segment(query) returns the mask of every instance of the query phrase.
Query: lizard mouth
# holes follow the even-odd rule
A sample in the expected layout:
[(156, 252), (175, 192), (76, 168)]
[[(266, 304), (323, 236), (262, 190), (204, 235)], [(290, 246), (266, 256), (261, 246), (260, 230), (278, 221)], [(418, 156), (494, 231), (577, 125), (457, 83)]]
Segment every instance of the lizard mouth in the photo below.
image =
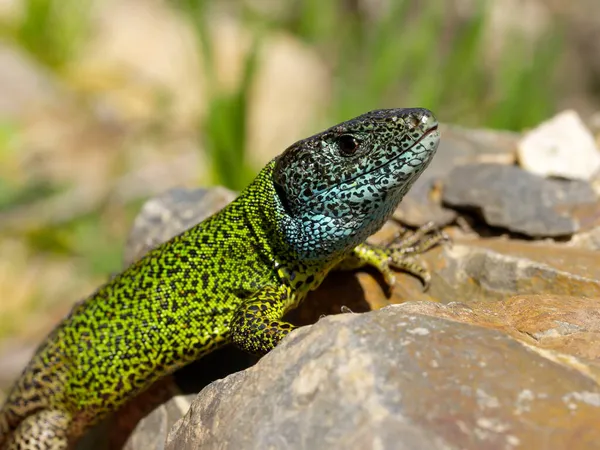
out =
[(437, 131), (438, 131), (438, 125), (436, 124), (425, 131), (425, 132), (411, 147), (411, 149), (415, 145), (419, 143), (425, 138), (429, 135)]
[[(362, 174), (356, 176), (335, 186), (340, 186), (341, 184), (345, 184), (350, 183), (355, 180), (362, 177), (366, 176), (383, 168), (391, 164), (403, 155), (405, 154), (405, 152), (410, 150), (420, 143), (429, 136), (434, 133), (438, 132), (438, 124), (435, 124), (426, 130), (418, 139), (413, 142), (411, 146), (404, 151), (399, 153), (398, 155), (386, 162), (380, 165), (375, 167), (368, 171)], [(349, 187), (341, 189), (341, 191), (345, 191), (352, 188), (350, 185)]]

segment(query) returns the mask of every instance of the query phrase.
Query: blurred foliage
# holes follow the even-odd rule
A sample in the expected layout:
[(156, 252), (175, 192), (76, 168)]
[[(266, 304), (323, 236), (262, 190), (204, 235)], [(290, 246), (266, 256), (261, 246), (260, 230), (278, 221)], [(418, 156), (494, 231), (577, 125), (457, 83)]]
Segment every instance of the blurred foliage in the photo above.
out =
[(330, 114), (330, 123), (347, 119), (371, 109), (412, 105), (430, 108), (447, 122), (478, 127), (488, 127), (518, 131), (535, 125), (553, 113), (556, 94), (554, 71), (561, 53), (562, 34), (557, 26), (532, 49), (527, 47), (518, 36), (514, 36), (497, 63), (499, 70), (491, 73), (484, 63), (484, 36), (487, 2), (483, 1), (476, 3), (479, 9), (450, 29), (444, 2), (424, 2), (404, 1), (390, 2), (390, 10), (380, 18), (369, 17), (356, 7), (356, 2), (309, 0), (290, 2), (289, 13), (277, 19), (258, 13), (244, 2), (229, 1), (230, 6), (238, 6), (239, 14), (256, 34), (245, 68), (243, 80), (234, 93), (221, 93), (216, 88), (208, 27), (212, 0), (173, 0), (193, 23), (207, 60), (207, 74), (212, 94), (207, 121), (200, 127), (213, 163), (213, 181), (239, 190), (251, 180), (253, 171), (247, 167), (245, 141), (248, 92), (254, 73), (256, 53), (260, 51), (260, 36), (266, 28), (291, 32), (316, 48), (325, 61), (329, 61), (335, 82)]
[(465, 125), (518, 130), (535, 125), (553, 113), (556, 91), (553, 73), (561, 53), (561, 32), (556, 28), (538, 43), (539, 48), (527, 50), (517, 36), (510, 36), (514, 42), (507, 46), (497, 65), (501, 71), (490, 74), (484, 63), (484, 36), (487, 2), (477, 2), (478, 9), (465, 19), (454, 18), (455, 25), (449, 30), (448, 12), (442, 2), (420, 2), (406, 1), (390, 2), (390, 10), (380, 18), (375, 19), (343, 6), (348, 2), (331, 2), (326, 5), (318, 0), (301, 0), (297, 18), (288, 24), (289, 28), (327, 54), (326, 59), (334, 61), (332, 69), (336, 80), (332, 110), (333, 122), (350, 118), (370, 109), (411, 105), (426, 107), (434, 111), (447, 122)]
[(22, 0), (22, 13), (16, 23), (8, 24), (3, 27), (7, 35), (11, 36), (40, 61), (49, 66), (58, 69), (71, 60), (86, 37), (88, 31), (90, 9), (92, 0)]
[(249, 92), (255, 71), (259, 36), (252, 43), (243, 68), (242, 79), (238, 86), (231, 91), (220, 90), (214, 62), (215, 58), (209, 37), (210, 15), (209, 7), (211, 2), (200, 0), (174, 0), (193, 24), (199, 43), (204, 55), (205, 73), (208, 83), (208, 113), (204, 123), (199, 126), (204, 139), (205, 148), (212, 164), (211, 178), (210, 183), (224, 185), (235, 190), (242, 190), (252, 179), (256, 172), (247, 163), (246, 135), (247, 131), (247, 115)]
[[(390, 10), (380, 18), (371, 17), (358, 9), (355, 2), (343, 1), (299, 0), (289, 3), (289, 12), (276, 19), (256, 11), (241, 0), (224, 2), (237, 12), (255, 36), (246, 59), (242, 81), (232, 92), (219, 90), (208, 29), (214, 0), (171, 0), (194, 26), (204, 57), (209, 97), (207, 117), (199, 126), (212, 166), (212, 182), (240, 190), (251, 180), (255, 169), (248, 166), (245, 145), (249, 91), (253, 78), (262, 35), (267, 28), (291, 32), (316, 48), (329, 64), (335, 80), (330, 122), (344, 120), (371, 109), (404, 105), (412, 105), (430, 108), (446, 121), (465, 125), (517, 130), (532, 126), (552, 114), (556, 97), (553, 72), (561, 52), (561, 34), (559, 28), (554, 28), (552, 34), (541, 40), (536, 49), (528, 49), (515, 35), (497, 64), (499, 70), (491, 74), (484, 65), (483, 43), (487, 2), (477, 2), (479, 9), (450, 30), (444, 2), (418, 2), (406, 0), (390, 3)], [(50, 67), (59, 68), (73, 57), (87, 33), (92, 0), (24, 0), (24, 14), (8, 33), (37, 58)]]
[[(264, 36), (274, 30), (291, 33), (315, 49), (333, 75), (333, 93), (326, 125), (347, 119), (368, 110), (403, 105), (429, 107), (445, 122), (515, 130), (532, 126), (551, 115), (558, 95), (553, 74), (561, 53), (562, 35), (559, 25), (532, 50), (515, 35), (491, 71), (486, 65), (484, 42), (488, 2), (481, 0), (477, 11), (467, 17), (448, 19), (447, 4), (441, 0), (426, 2), (402, 0), (390, 1), (390, 10), (383, 15), (370, 14), (358, 7), (358, 2), (349, 0), (291, 0), (275, 14), (269, 14), (247, 0), (169, 0), (193, 26), (203, 57), (203, 66), (209, 94), (207, 112), (197, 127), (211, 165), (211, 182), (239, 190), (250, 181), (257, 168), (250, 167), (246, 145), (249, 97)], [(93, 279), (104, 279), (119, 268), (126, 231), (140, 205), (131, 203), (112, 210), (110, 204), (103, 204), (93, 212), (88, 211), (64, 223), (21, 233), (35, 253), (50, 253), (59, 257), (85, 255), (87, 273)], [(0, 25), (0, 35), (16, 43), (49, 69), (58, 73), (77, 55), (91, 31), (92, 0), (21, 0), (22, 11), (14, 23)], [(251, 35), (240, 84), (232, 89), (219, 89), (210, 31), (210, 23), (215, 5), (227, 9), (243, 21)], [(54, 186), (42, 181), (21, 185), (0, 177), (0, 221), (3, 212), (63, 192), (65, 186)], [(13, 125), (0, 122), (0, 164), (10, 157), (11, 142), (18, 133)]]

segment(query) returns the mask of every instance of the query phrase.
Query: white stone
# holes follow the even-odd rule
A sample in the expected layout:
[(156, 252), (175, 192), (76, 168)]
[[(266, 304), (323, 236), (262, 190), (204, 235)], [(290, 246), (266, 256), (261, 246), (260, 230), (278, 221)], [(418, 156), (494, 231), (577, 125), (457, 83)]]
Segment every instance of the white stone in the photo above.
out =
[(600, 152), (597, 147), (594, 138), (577, 113), (570, 109), (559, 114), (527, 133), (518, 144), (518, 157), (521, 167), (533, 173), (544, 176), (557, 176), (569, 179), (589, 180), (600, 168)]

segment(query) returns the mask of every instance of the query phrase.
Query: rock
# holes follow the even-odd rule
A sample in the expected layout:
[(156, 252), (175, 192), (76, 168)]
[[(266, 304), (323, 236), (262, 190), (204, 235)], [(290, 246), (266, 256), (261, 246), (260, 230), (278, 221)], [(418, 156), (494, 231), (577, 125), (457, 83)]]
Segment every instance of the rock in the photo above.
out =
[(585, 359), (595, 372), (600, 366), (600, 298), (581, 298), (568, 296), (532, 294), (510, 297), (501, 302), (488, 303), (467, 301), (444, 304), (429, 302), (409, 302), (402, 305), (403, 311), (433, 316), (498, 330), (526, 344), (547, 357), (558, 357), (558, 354), (543, 353), (544, 349), (556, 350), (562, 354), (558, 360), (570, 365), (568, 355)]
[(178, 422), (169, 435), (166, 449), (288, 448), (293, 449), (332, 448), (356, 449), (543, 448), (552, 442), (552, 449), (595, 448), (599, 440), (600, 396), (598, 369), (584, 360), (574, 357), (567, 359), (552, 351), (539, 352), (497, 331), (437, 317), (408, 312), (401, 305), (365, 314), (346, 314), (320, 320), (316, 325), (295, 331), (253, 367), (213, 383), (201, 392), (184, 418)]
[[(464, 240), (456, 239), (453, 245), (436, 249), (424, 255), (424, 260), (433, 274), (430, 289), (427, 293), (430, 299), (439, 302), (446, 303), (459, 301), (468, 303), (471, 307), (476, 304), (502, 302), (508, 297), (516, 295), (560, 295), (595, 298), (600, 296), (600, 262), (596, 251), (578, 248), (552, 243), (538, 243), (498, 238), (488, 239)], [(395, 291), (391, 300), (396, 303), (411, 299), (408, 297), (397, 297)]]
[(571, 238), (568, 244), (575, 247), (588, 249), (589, 250), (600, 250), (600, 226), (588, 231), (579, 233)]
[(525, 169), (540, 176), (556, 176), (569, 179), (590, 180), (594, 174), (600, 170), (600, 151), (596, 145), (594, 137), (575, 111), (568, 110), (543, 123), (526, 134), (518, 145), (518, 153), (520, 165)]
[(591, 361), (600, 362), (600, 298), (562, 296), (556, 295), (515, 296), (502, 303), (497, 303), (496, 307), (506, 315), (505, 322), (515, 328), (520, 334), (521, 340), (526, 335), (534, 340), (533, 344), (538, 347), (546, 349), (553, 349), (576, 356), (586, 358)]
[(136, 431), (121, 449), (125, 450), (162, 450), (166, 447), (164, 444), (170, 430), (173, 426), (189, 409), (191, 402), (195, 396), (191, 395), (177, 395), (172, 398), (172, 400), (157, 408), (155, 412), (143, 418), (138, 425)]
[(395, 212), (394, 218), (408, 225), (417, 227), (432, 221), (441, 226), (446, 225), (456, 219), (457, 215), (455, 211), (443, 207), (439, 190), (435, 187), (443, 179), (458, 165), (480, 162), (493, 162), (511, 164), (515, 161), (514, 151), (518, 138), (517, 134), (508, 132), (485, 130), (474, 130), (442, 124), (440, 128), (442, 137), (438, 150), (430, 165), (417, 180)]
[(444, 182), (443, 201), (452, 207), (473, 210), (479, 212), (487, 225), (507, 229), (513, 232), (535, 237), (555, 237), (573, 234), (580, 229), (577, 209), (589, 207), (598, 210), (598, 198), (589, 184), (583, 181), (549, 180), (527, 172), (517, 167), (498, 164), (472, 164), (454, 168)]

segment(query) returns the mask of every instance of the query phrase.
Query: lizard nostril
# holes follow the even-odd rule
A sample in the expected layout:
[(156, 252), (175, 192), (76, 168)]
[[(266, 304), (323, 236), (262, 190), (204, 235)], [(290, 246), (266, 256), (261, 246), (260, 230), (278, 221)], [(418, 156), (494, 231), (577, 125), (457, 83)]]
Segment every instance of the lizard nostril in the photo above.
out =
[(408, 123), (412, 130), (413, 129), (418, 128), (422, 121), (423, 116), (411, 115), (410, 115), (408, 119)]

